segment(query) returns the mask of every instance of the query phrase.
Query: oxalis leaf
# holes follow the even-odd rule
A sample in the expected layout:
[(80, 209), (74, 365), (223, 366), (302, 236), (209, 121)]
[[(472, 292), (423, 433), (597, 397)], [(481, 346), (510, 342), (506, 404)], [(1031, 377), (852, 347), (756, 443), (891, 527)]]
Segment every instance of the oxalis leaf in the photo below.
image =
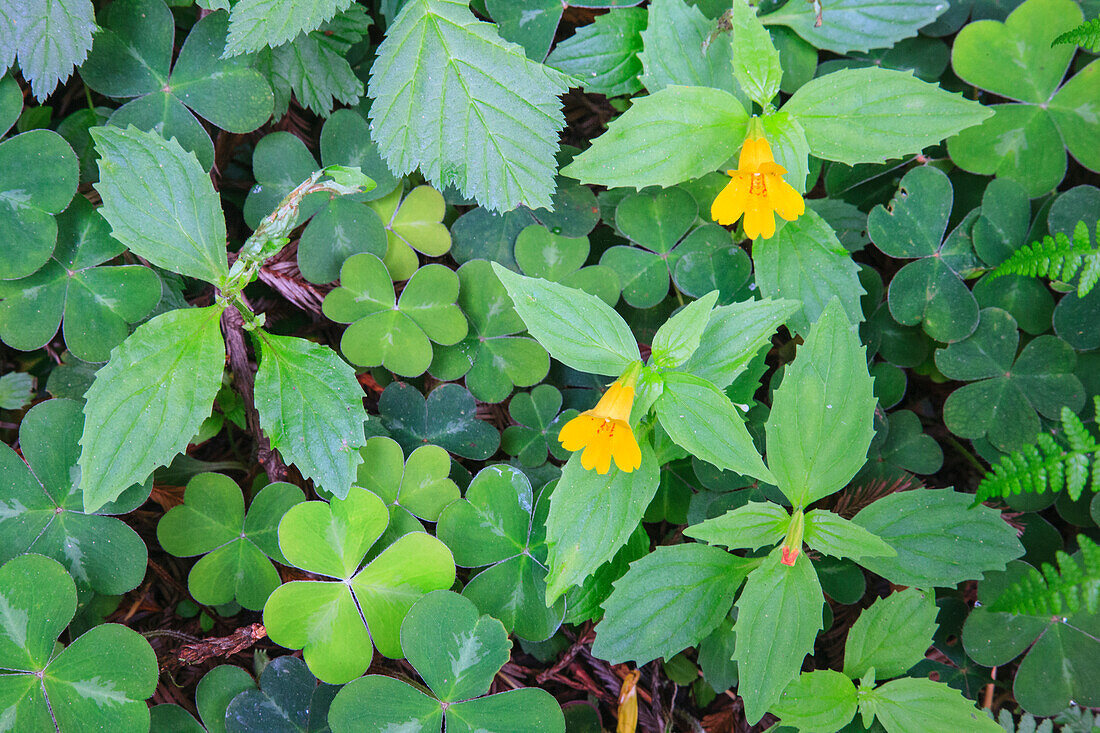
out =
[(82, 474), (84, 511), (90, 513), (118, 497), (131, 484), (142, 482), (156, 467), (167, 465), (178, 452), (184, 449), (210, 411), (221, 382), (225, 355), (219, 323), (222, 307), (218, 306), (170, 311), (141, 326), (112, 353), (111, 361), (97, 372), (95, 380), (86, 394), (85, 420), (79, 464)]
[(492, 25), (478, 21), (465, 3), (458, 0), (413, 0), (405, 4), (389, 29), (372, 68), (367, 94), (374, 99), (371, 109), (372, 134), (390, 168), (402, 175), (418, 168), (438, 190), (451, 185), (488, 208), (506, 212), (523, 203), (534, 208), (551, 206), (557, 134), (564, 122), (557, 96), (567, 91), (569, 76), (527, 59), (521, 47), (501, 39)]

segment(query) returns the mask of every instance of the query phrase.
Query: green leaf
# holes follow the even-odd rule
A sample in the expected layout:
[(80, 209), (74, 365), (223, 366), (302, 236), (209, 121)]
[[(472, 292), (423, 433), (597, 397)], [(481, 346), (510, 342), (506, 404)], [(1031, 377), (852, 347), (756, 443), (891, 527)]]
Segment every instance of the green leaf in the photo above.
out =
[[(400, 515), (410, 515), (431, 522), (437, 521), (442, 510), (461, 496), (458, 487), (448, 476), (451, 469), (451, 460), (446, 451), (438, 446), (427, 445), (414, 449), (406, 462), (400, 446), (389, 437), (372, 437), (360, 451), (363, 461), (357, 471), (356, 485), (367, 489), (382, 498), (390, 510), (391, 524), (388, 533), (394, 529), (394, 524)], [(408, 524), (423, 532), (423, 525), (416, 520)], [(390, 535), (392, 541), (397, 535)]]
[(222, 307), (216, 306), (170, 311), (143, 324), (113, 352), (111, 361), (96, 373), (96, 378), (86, 395), (84, 432), (80, 440), (82, 450), (79, 462), (81, 468), (84, 512), (92, 512), (118, 497), (127, 486), (143, 481), (156, 467), (168, 464), (176, 454), (184, 449), (209, 413), (222, 379), (225, 354), (219, 323)]
[(753, 476), (773, 484), (775, 479), (767, 468), (753, 444), (744, 420), (724, 393), (713, 384), (691, 374), (679, 373), (666, 373), (663, 378), (663, 391), (654, 406), (661, 424), (675, 442), (703, 460), (719, 468)]
[(546, 587), (545, 544), (533, 524), (534, 505), (530, 482), (519, 470), (505, 466), (491, 466), (480, 471), (467, 489), (465, 498), (451, 503), (438, 518), (437, 534), (451, 549), (458, 565), (469, 567), (488, 567), (473, 577), (461, 593), (474, 602), (478, 610), (500, 620), (508, 631), (526, 640), (541, 641), (550, 638), (561, 624), (565, 611), (565, 599), (560, 599), (549, 608), (545, 605)]
[(782, 541), (791, 521), (791, 515), (779, 505), (769, 502), (749, 502), (718, 516), (689, 527), (683, 531), (685, 535), (713, 545), (718, 545), (733, 549), (756, 549), (773, 546)]
[(1003, 733), (1002, 727), (983, 711), (976, 708), (974, 702), (946, 684), (932, 681), (926, 678), (903, 678), (886, 683), (860, 699), (860, 710), (874, 715), (888, 733), (955, 733), (960, 730), (973, 731), (977, 733)]
[(282, 582), (269, 558), (282, 562), (284, 558), (278, 548), (276, 535), (279, 521), (290, 507), (306, 499), (299, 487), (283, 482), (268, 484), (254, 496), (246, 516), (242, 492), (233, 480), (219, 474), (203, 473), (188, 481), (183, 504), (170, 509), (157, 524), (157, 538), (163, 550), (177, 556), (205, 555), (190, 570), (187, 587), (197, 603), (216, 607), (234, 600), (249, 610), (261, 610), (271, 592)]
[(477, 460), (485, 460), (495, 452), (499, 445), (499, 434), (491, 425), (476, 418), (476, 402), (470, 392), (455, 384), (443, 384), (431, 391), (426, 400), (415, 387), (396, 382), (387, 387), (379, 400), (379, 410), (383, 423), (397, 442), (408, 452), (424, 444), (436, 444), (456, 455)]
[(648, 13), (645, 9), (625, 8), (597, 16), (593, 23), (579, 27), (574, 35), (558, 43), (545, 61), (547, 65), (581, 81), (586, 91), (610, 97), (633, 94), (642, 88), (639, 78), (643, 67), (637, 56), (642, 49), (641, 33), (645, 30), (648, 20)]
[(854, 717), (857, 709), (857, 694), (855, 686), (849, 678), (837, 671), (825, 669), (804, 673), (786, 687), (779, 700), (769, 711), (778, 716), (784, 726), (792, 726), (802, 731), (843, 730)]
[(381, 730), (404, 727), (415, 733), (441, 731), (443, 723), (443, 711), (439, 701), (402, 681), (380, 675), (367, 675), (351, 682), (343, 687), (337, 695), (330, 710), (330, 725), (335, 733), (352, 733), (364, 727)]
[(529, 331), (556, 359), (577, 370), (616, 377), (632, 362), (639, 359), (637, 343), (625, 322), (612, 308), (595, 296), (537, 278), (528, 278), (514, 273), (494, 262), (493, 270), (508, 292), (517, 312), (526, 324)]
[(561, 478), (550, 497), (550, 509), (546, 524), (550, 572), (547, 582), (546, 602), (551, 604), (571, 586), (578, 585), (612, 557), (625, 544), (640, 522), (645, 509), (657, 491), (660, 479), (656, 456), (646, 443), (641, 448), (641, 468), (629, 473), (614, 468), (604, 476), (581, 467), (580, 452), (575, 453), (565, 465)]
[(143, 731), (149, 727), (149, 711), (145, 700), (152, 696), (157, 683), (157, 658), (148, 643), (139, 633), (118, 624), (103, 624), (88, 631), (58, 653), (57, 638), (74, 616), (77, 604), (75, 584), (58, 562), (38, 555), (29, 554), (17, 557), (0, 566), (0, 598), (4, 599), (5, 621), (0, 627), (0, 666), (6, 670), (2, 691), (6, 725), (12, 730), (79, 730), (89, 728)]
[(769, 464), (778, 486), (798, 509), (842, 489), (865, 462), (867, 449), (873, 436), (872, 419), (876, 401), (872, 393), (872, 381), (867, 371), (865, 351), (839, 303), (834, 301), (827, 306), (785, 373), (780, 387), (775, 391), (770, 416), (765, 426)]
[(100, 156), (100, 180), (96, 187), (104, 202), (101, 212), (112, 228), (112, 235), (133, 252), (160, 267), (218, 285), (224, 283), (228, 270), (225, 249), (226, 231), (219, 200), (208, 175), (199, 164), (193, 153), (187, 152), (174, 140), (167, 141), (154, 132), (144, 132), (131, 126), (124, 130), (113, 127), (92, 128), (91, 133)]
[(45, 264), (54, 250), (57, 238), (57, 224), (52, 216), (66, 209), (73, 197), (78, 181), (77, 159), (71, 148), (60, 135), (49, 130), (31, 130), (0, 142), (0, 242), (0, 253), (0, 279), (22, 278), (32, 274)]
[(887, 209), (880, 204), (870, 212), (867, 227), (871, 239), (881, 251), (894, 258), (922, 258), (903, 267), (890, 282), (888, 301), (891, 314), (898, 323), (907, 326), (922, 324), (924, 331), (937, 340), (950, 343), (967, 338), (978, 326), (978, 304), (963, 279), (977, 265), (967, 233), (974, 218), (966, 219), (944, 240), (953, 198), (952, 185), (946, 174), (930, 165), (911, 169), (902, 179), (898, 192)]
[(848, 632), (844, 656), (844, 674), (853, 679), (862, 678), (872, 667), (878, 679), (887, 679), (903, 675), (913, 666), (923, 659), (935, 633), (937, 612), (934, 593), (913, 588), (909, 588), (876, 601), (870, 608), (864, 610)]
[[(259, 690), (248, 677), (249, 686), (228, 700), (224, 701), (218, 722), (233, 733), (260, 733), (264, 731), (291, 731), (307, 733), (323, 733), (328, 730), (327, 715), (331, 702), (338, 690), (338, 686), (318, 682), (301, 660), (288, 654), (273, 660), (264, 667), (259, 679)], [(207, 730), (214, 733), (215, 728), (207, 722)], [(243, 687), (243, 680), (233, 680)], [(202, 681), (213, 674), (213, 669)]]
[(758, 301), (747, 301), (714, 308), (700, 341), (700, 345), (688, 360), (679, 369), (707, 380), (722, 388), (728, 386), (739, 374), (743, 373), (750, 360), (765, 344), (769, 344), (774, 331), (801, 305), (797, 301), (778, 299), (766, 299)]
[(953, 586), (964, 580), (979, 578), (988, 571), (1003, 568), (1007, 562), (1021, 555), (1023, 550), (1014, 529), (1002, 520), (999, 512), (983, 506), (970, 508), (971, 497), (951, 490), (918, 490), (889, 494), (861, 510), (852, 520), (879, 537), (896, 550), (896, 556), (862, 558), (860, 564), (898, 585), (923, 587)]
[(728, 34), (713, 35), (714, 25), (699, 9), (682, 0), (656, 0), (649, 5), (649, 24), (642, 34), (644, 49), (638, 56), (644, 68), (640, 80), (650, 93), (654, 94), (671, 85), (679, 85), (720, 89), (730, 93), (747, 106), (748, 101), (731, 71), (732, 41)]
[(634, 563), (623, 577), (615, 582), (614, 590), (604, 604), (605, 617), (597, 626), (592, 654), (613, 664), (633, 660), (639, 666), (660, 657), (670, 658), (683, 649), (697, 644), (726, 618), (737, 590), (757, 561), (736, 557), (722, 550), (695, 543), (687, 543), (671, 546), (663, 546)]
[(569, 454), (558, 443), (557, 436), (562, 426), (578, 414), (576, 409), (562, 410), (562, 395), (554, 386), (542, 383), (527, 393), (516, 393), (508, 403), (508, 412), (514, 424), (506, 427), (501, 436), (501, 448), (507, 453), (516, 457), (522, 466), (533, 468), (543, 465), (547, 459), (547, 451), (560, 460), (566, 460)]
[(919, 29), (935, 20), (945, 9), (944, 4), (935, 0), (907, 0), (903, 3), (892, 3), (884, 8), (880, 0), (834, 0), (817, 11), (812, 4), (789, 3), (776, 12), (764, 16), (760, 19), (766, 24), (779, 24), (787, 26), (816, 47), (842, 54), (855, 50), (865, 51), (874, 48), (892, 47), (899, 40), (916, 35)]
[(842, 70), (815, 79), (802, 86), (783, 107), (783, 111), (797, 120), (804, 128), (810, 151), (814, 156), (847, 164), (876, 163), (918, 152), (990, 117), (993, 113), (979, 104), (920, 80), (905, 72), (873, 67)]
[(792, 567), (780, 564), (780, 553), (778, 547), (766, 557), (761, 565), (751, 572), (737, 603), (736, 640), (734, 657), (737, 661), (739, 674), (738, 693), (744, 700), (746, 719), (755, 724), (779, 699), (784, 689), (798, 676), (804, 657), (812, 651), (814, 639), (822, 626), (822, 608), (824, 601), (818, 579), (808, 558), (800, 553)]
[(228, 57), (259, 50), (266, 46), (275, 47), (293, 39), (300, 33), (313, 31), (351, 5), (354, 0), (240, 0), (234, 4), (229, 20), (229, 32), (223, 56)]
[[(550, 206), (557, 133), (564, 123), (557, 96), (567, 91), (567, 76), (527, 59), (520, 47), (502, 40), (491, 25), (477, 21), (465, 3), (455, 0), (412, 0), (404, 4), (388, 31), (372, 67), (368, 93), (374, 100), (371, 109), (372, 134), (390, 168), (400, 175), (418, 168), (438, 190), (451, 186), (492, 210), (504, 212), (523, 204), (535, 207)], [(479, 70), (493, 68), (492, 76)]]
[(827, 222), (812, 209), (808, 210), (796, 220), (783, 225), (771, 239), (754, 239), (752, 250), (756, 282), (765, 297), (801, 301), (802, 307), (788, 321), (799, 334), (805, 334), (833, 298), (839, 298), (850, 321), (857, 323), (862, 319), (860, 296), (865, 292), (858, 278), (858, 268)]
[[(804, 542), (811, 548), (826, 555), (838, 558), (846, 558), (858, 561), (865, 557), (891, 556), (895, 554), (894, 550), (882, 540), (861, 527), (832, 512), (824, 510), (813, 510), (805, 514)], [(861, 675), (851, 675), (856, 678)]]
[(610, 124), (606, 132), (594, 140), (593, 144), (560, 172), (585, 183), (617, 187), (641, 188), (652, 185), (667, 187), (715, 171), (733, 155), (744, 138), (749, 116), (741, 102), (729, 92), (708, 87), (672, 85), (634, 101), (630, 108)]
[(497, 24), (500, 34), (504, 39), (520, 44), (524, 49), (528, 58), (539, 63), (545, 59), (556, 34), (564, 9), (559, 0), (487, 0), (486, 6), (492, 18)]
[(80, 403), (65, 399), (53, 399), (38, 404), (26, 413), (20, 426), (20, 445), (26, 464), (7, 446), (0, 447), (0, 475), (4, 475), (0, 514), (0, 562), (24, 552), (32, 552), (50, 557), (62, 563), (80, 586), (107, 595), (122, 594), (136, 587), (143, 579), (148, 554), (141, 538), (122, 521), (105, 515), (127, 512), (148, 497), (150, 484), (132, 486), (119, 503), (104, 507), (96, 514), (83, 512), (80, 473), (76, 467), (83, 419)]
[(77, 196), (58, 218), (58, 245), (44, 268), (26, 278), (0, 282), (0, 337), (11, 347), (26, 351), (40, 348), (53, 339), (62, 323), (66, 346), (72, 354), (85, 361), (100, 362), (109, 359), (110, 351), (130, 333), (128, 325), (147, 316), (161, 298), (161, 282), (151, 268), (139, 266), (98, 267), (122, 251), (123, 247), (110, 237), (108, 224), (83, 196)]
[(395, 281), (409, 279), (419, 264), (414, 249), (430, 257), (439, 257), (448, 252), (451, 246), (451, 236), (443, 222), (446, 208), (442, 194), (430, 186), (422, 185), (414, 188), (402, 199), (403, 188), (399, 186), (389, 195), (369, 203), (381, 218), (387, 231), (388, 244), (385, 261)]
[(34, 397), (34, 379), (30, 374), (23, 372), (10, 372), (0, 377), (0, 409), (9, 410), (21, 410), (28, 406)]
[[(20, 7), (14, 6), (8, 11), (13, 13), (14, 37), (7, 55), (17, 55), (21, 72), (30, 83), (34, 97), (41, 102), (46, 100), (60, 82), (65, 81), (71, 74), (74, 68), (83, 62), (92, 46), (92, 36), (96, 29), (93, 4), (88, 0), (29, 0)], [(5, 59), (5, 53), (0, 51), (0, 69), (9, 66), (13, 58)], [(2, 39), (0, 44), (7, 45), (9, 39)]]
[(255, 383), (255, 400), (261, 426), (275, 448), (305, 476), (340, 498), (346, 496), (353, 483), (355, 471), (362, 459), (357, 450), (366, 443), (363, 426), (367, 418), (362, 401), (362, 390), (352, 369), (337, 357), (331, 349), (300, 338), (281, 336), (257, 331), (262, 355)]
[(756, 16), (754, 9), (743, 3), (733, 3), (729, 19), (732, 35), (732, 60), (734, 76), (750, 98), (765, 108), (779, 91), (782, 72), (779, 53), (773, 44), (770, 35)]
[(662, 368), (676, 368), (689, 359), (699, 346), (703, 333), (708, 325), (711, 313), (718, 296), (718, 291), (712, 291), (701, 298), (690, 303), (662, 325), (654, 336), (651, 345), (652, 360)]

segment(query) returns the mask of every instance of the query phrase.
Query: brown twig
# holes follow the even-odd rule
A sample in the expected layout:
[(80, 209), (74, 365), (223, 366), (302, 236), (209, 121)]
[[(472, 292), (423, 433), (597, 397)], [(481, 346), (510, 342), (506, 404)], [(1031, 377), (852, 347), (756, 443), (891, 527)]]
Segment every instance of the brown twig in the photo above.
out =
[(266, 637), (266, 629), (261, 623), (254, 623), (248, 626), (238, 628), (228, 636), (203, 639), (183, 646), (175, 656), (181, 665), (197, 665), (213, 657), (228, 657), (250, 647), (258, 641)]

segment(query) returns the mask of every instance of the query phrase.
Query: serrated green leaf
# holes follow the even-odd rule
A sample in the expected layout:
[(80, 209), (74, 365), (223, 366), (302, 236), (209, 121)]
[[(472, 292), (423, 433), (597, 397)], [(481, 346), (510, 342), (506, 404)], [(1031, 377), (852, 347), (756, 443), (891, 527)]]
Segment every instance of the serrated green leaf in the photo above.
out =
[(903, 3), (884, 3), (880, 0), (833, 0), (819, 9), (810, 3), (789, 3), (775, 12), (760, 18), (766, 24), (779, 24), (787, 26), (816, 47), (842, 54), (855, 50), (890, 47), (899, 40), (916, 35), (919, 29), (935, 20), (947, 7), (938, 0), (907, 0)]
[(779, 388), (775, 391), (771, 413), (765, 426), (769, 466), (778, 486), (798, 509), (843, 488), (864, 464), (868, 447), (873, 436), (872, 419), (876, 402), (872, 392), (872, 381), (867, 371), (865, 351), (838, 301), (831, 301), (815, 324), (793, 363), (789, 365)]
[(225, 355), (219, 322), (223, 307), (218, 306), (170, 311), (142, 325), (113, 352), (111, 361), (99, 371), (86, 396), (84, 431), (80, 441), (82, 451), (79, 462), (83, 478), (84, 512), (92, 512), (119, 496), (126, 487), (141, 482), (158, 466), (167, 465), (178, 452), (184, 449), (210, 411), (221, 382)]
[(418, 168), (438, 190), (451, 186), (489, 208), (503, 213), (521, 204), (550, 207), (557, 133), (564, 123), (557, 96), (567, 91), (567, 76), (527, 59), (520, 47), (502, 40), (491, 25), (478, 21), (463, 2), (456, 0), (412, 0), (405, 4), (389, 29), (372, 67), (368, 93), (374, 100), (371, 108), (372, 134), (390, 168), (400, 175)]
[(783, 111), (797, 120), (804, 128), (810, 151), (814, 156), (847, 164), (876, 163), (918, 152), (990, 117), (992, 110), (916, 78), (909, 73), (874, 67), (842, 70), (814, 79), (800, 88), (783, 107)]
[(729, 19), (733, 36), (732, 49), (733, 72), (740, 85), (751, 98), (763, 107), (767, 106), (778, 92), (782, 75), (779, 53), (773, 44), (770, 35), (756, 16), (755, 10), (745, 3), (735, 2), (731, 7)]
[(676, 368), (689, 359), (699, 346), (703, 333), (708, 325), (713, 308), (718, 296), (718, 291), (712, 291), (706, 295), (690, 303), (662, 325), (654, 336), (651, 345), (651, 352), (655, 363), (664, 368)]
[(142, 131), (132, 126), (124, 130), (113, 127), (92, 128), (91, 133), (100, 156), (100, 178), (97, 189), (105, 202), (100, 211), (112, 227), (112, 235), (136, 254), (163, 268), (218, 285), (223, 283), (228, 273), (225, 249), (226, 230), (219, 200), (208, 175), (199, 164), (193, 153), (186, 152), (175, 140), (167, 141), (155, 133)]
[(755, 564), (755, 560), (739, 558), (719, 549), (695, 543), (661, 547), (633, 564), (624, 576), (615, 582), (613, 591), (604, 604), (605, 614), (596, 631), (593, 654), (614, 664), (632, 660), (640, 666), (660, 657), (667, 659), (686, 648), (697, 644), (726, 618), (737, 590)]
[(813, 648), (813, 642), (822, 625), (822, 608), (824, 600), (819, 582), (809, 559), (803, 554), (798, 555), (793, 566), (789, 567), (780, 563), (780, 551), (777, 547), (764, 560), (762, 564), (750, 573), (737, 603), (736, 640), (734, 657), (737, 661), (739, 673), (738, 694), (744, 699), (746, 719), (755, 723), (778, 701), (783, 690), (798, 676), (803, 659)]
[(560, 172), (582, 182), (617, 187), (671, 186), (716, 170), (733, 155), (744, 138), (749, 116), (742, 103), (730, 93), (714, 88), (687, 86), (668, 86), (655, 93), (637, 99), (628, 110), (609, 125), (608, 130)]
[(348, 8), (355, 0), (240, 0), (234, 4), (230, 15), (229, 32), (222, 58), (260, 50), (266, 46), (275, 47), (294, 39), (299, 33), (312, 31), (331, 19), (338, 13)]
[(642, 32), (644, 50), (638, 55), (643, 67), (641, 82), (652, 95), (670, 85), (681, 85), (721, 89), (730, 93), (747, 106), (748, 101), (731, 69), (732, 41), (728, 34), (713, 34), (714, 24), (699, 9), (682, 0), (654, 0), (648, 7), (649, 20), (646, 30)]
[(258, 332), (262, 355), (255, 383), (255, 401), (261, 425), (273, 448), (298, 467), (302, 474), (338, 497), (346, 497), (353, 483), (356, 469), (362, 459), (357, 449), (365, 445), (364, 424), (367, 418), (362, 401), (362, 390), (352, 369), (337, 357), (331, 349), (302, 339)]
[[(15, 35), (8, 54), (17, 54), (21, 72), (30, 83), (33, 94), (40, 102), (46, 100), (58, 83), (67, 79), (75, 66), (83, 62), (92, 46), (92, 35), (97, 30), (91, 0), (27, 0), (20, 6), (12, 7)], [(4, 53), (0, 51), (0, 68), (7, 67), (11, 61), (5, 62)], [(0, 38), (0, 46), (5, 45), (5, 39)]]
[(648, 11), (641, 9), (627, 8), (597, 16), (593, 23), (579, 27), (574, 35), (558, 43), (545, 61), (547, 65), (580, 80), (586, 90), (611, 97), (635, 93), (643, 86), (638, 78), (643, 69), (637, 55), (642, 49), (641, 33), (647, 27)]
[(790, 514), (777, 504), (769, 502), (749, 502), (718, 516), (689, 527), (683, 531), (685, 535), (708, 543), (734, 549), (756, 549), (773, 546), (782, 541), (792, 519)]
[(901, 676), (924, 658), (936, 629), (937, 610), (933, 593), (910, 588), (878, 600), (869, 608), (864, 610), (848, 632), (844, 656), (844, 674), (853, 679), (859, 679), (873, 667), (877, 678), (886, 679)]
[(976, 708), (974, 702), (946, 684), (923, 678), (903, 678), (889, 682), (860, 699), (860, 710), (872, 713), (888, 733), (956, 733), (962, 730), (977, 733), (1003, 733), (1002, 727), (983, 711)]
[(832, 512), (815, 509), (805, 514), (804, 542), (811, 548), (828, 556), (858, 560), (868, 556), (891, 556), (895, 553), (889, 545), (863, 528)]
[(768, 710), (779, 717), (782, 725), (795, 727), (800, 731), (810, 731), (843, 730), (853, 718), (857, 709), (857, 694), (855, 686), (848, 677), (834, 670), (824, 669), (803, 673), (784, 690), (778, 702)]
[(704, 378), (722, 388), (729, 385), (745, 367), (762, 346), (769, 343), (772, 335), (800, 305), (797, 301), (780, 299), (766, 299), (759, 301), (747, 301), (718, 307), (713, 310), (699, 346), (688, 361), (680, 366), (682, 371)]

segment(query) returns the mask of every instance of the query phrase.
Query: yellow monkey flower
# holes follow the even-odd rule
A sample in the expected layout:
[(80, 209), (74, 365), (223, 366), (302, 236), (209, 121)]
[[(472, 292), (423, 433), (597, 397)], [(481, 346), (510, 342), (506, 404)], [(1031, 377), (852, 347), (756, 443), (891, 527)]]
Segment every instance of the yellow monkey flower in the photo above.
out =
[(775, 213), (788, 221), (796, 220), (805, 210), (805, 204), (801, 195), (781, 177), (788, 171), (775, 162), (768, 142), (756, 129), (750, 129), (749, 137), (745, 141), (740, 152), (738, 169), (726, 171), (732, 179), (715, 199), (711, 208), (712, 218), (723, 226), (735, 223), (743, 214), (745, 235), (753, 239), (760, 237), (767, 239), (775, 234)]
[(612, 460), (621, 471), (631, 472), (641, 466), (641, 453), (629, 422), (635, 394), (634, 386), (637, 380), (640, 363), (629, 367), (627, 372), (610, 386), (595, 407), (574, 418), (564, 425), (559, 433), (558, 439), (566, 450), (575, 451), (583, 449), (581, 464), (585, 470), (595, 469), (601, 475), (609, 472)]

